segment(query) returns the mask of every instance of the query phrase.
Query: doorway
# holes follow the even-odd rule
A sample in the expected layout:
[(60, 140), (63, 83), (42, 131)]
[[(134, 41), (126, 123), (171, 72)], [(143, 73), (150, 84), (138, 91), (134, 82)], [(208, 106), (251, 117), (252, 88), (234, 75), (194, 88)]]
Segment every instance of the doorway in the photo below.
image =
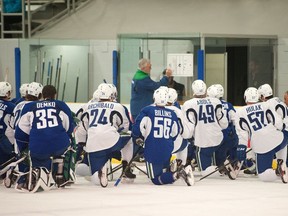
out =
[[(261, 85), (266, 83), (270, 84), (273, 89), (274, 85), (273, 81), (274, 73), (274, 63), (273, 59), (274, 53), (274, 48), (276, 39), (270, 38), (229, 38), (207, 37), (205, 39), (205, 75), (207, 86), (219, 83), (224, 87), (224, 93), (225, 91), (224, 99), (236, 106), (241, 106), (245, 105), (243, 97), (245, 90), (249, 87), (254, 87), (258, 88)], [(211, 61), (211, 56), (222, 56), (222, 58), (219, 62)], [(210, 69), (212, 68), (221, 70), (222, 67), (222, 72), (216, 72)], [(226, 63), (226, 67), (222, 66)], [(224, 57), (226, 54), (226, 61)]]

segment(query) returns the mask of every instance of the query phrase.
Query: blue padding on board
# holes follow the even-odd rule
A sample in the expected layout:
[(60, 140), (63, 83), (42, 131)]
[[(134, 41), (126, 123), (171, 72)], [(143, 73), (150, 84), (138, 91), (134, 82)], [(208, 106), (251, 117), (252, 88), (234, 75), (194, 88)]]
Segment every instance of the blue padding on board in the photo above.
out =
[(15, 85), (16, 89), (15, 94), (16, 92), (16, 98), (20, 98), (21, 96), (19, 91), (17, 90), (20, 88), (21, 82), (21, 53), (20, 48), (15, 48), (14, 52), (15, 56)]
[(118, 53), (115, 49), (113, 52), (113, 75), (112, 73), (113, 83), (116, 87), (117, 86), (117, 82), (118, 68)]
[(204, 80), (204, 50), (198, 50), (197, 54), (198, 58), (197, 57), (198, 61), (197, 63), (198, 67), (198, 72), (197, 70), (198, 74), (197, 75), (198, 79), (205, 81)]

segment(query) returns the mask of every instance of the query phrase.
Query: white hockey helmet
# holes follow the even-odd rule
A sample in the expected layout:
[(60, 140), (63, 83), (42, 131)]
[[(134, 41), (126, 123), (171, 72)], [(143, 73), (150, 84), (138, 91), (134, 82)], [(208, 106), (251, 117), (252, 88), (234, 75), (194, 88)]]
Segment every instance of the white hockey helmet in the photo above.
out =
[(217, 97), (218, 95), (218, 89), (216, 85), (212, 85), (208, 87), (207, 92), (207, 96), (213, 98), (219, 98)]
[(250, 102), (251, 103), (257, 103), (259, 100), (259, 96), (257, 88), (253, 87), (250, 87), (246, 89), (244, 93), (244, 99), (246, 103)]
[(222, 85), (220, 84), (215, 84), (215, 85), (217, 88), (218, 93), (216, 97), (219, 99), (219, 98), (223, 98), (224, 94), (224, 89)]
[(11, 92), (12, 88), (10, 84), (10, 83), (3, 81), (5, 82), (0, 82), (0, 97), (8, 97), (11, 95), (9, 95)]
[(167, 104), (168, 96), (168, 91), (165, 91), (167, 90), (163, 88), (159, 88), (155, 90), (153, 95), (154, 103), (158, 106), (165, 106)]
[(91, 99), (98, 101), (99, 101), (100, 97), (100, 93), (99, 89), (96, 89), (93, 94), (93, 98)]
[(110, 99), (112, 98), (113, 90), (112, 86), (109, 84), (105, 83), (101, 83), (98, 87), (99, 93), (99, 99)]
[(43, 89), (43, 85), (40, 83), (36, 82), (32, 82), (31, 84), (30, 82), (27, 88), (27, 94), (30, 95), (37, 97), (41, 94)]
[(164, 90), (168, 93), (169, 89), (167, 86), (160, 86), (159, 89), (163, 89)]
[(22, 84), (19, 90), (19, 91), (21, 95), (21, 97), (25, 97), (28, 89), (29, 83), (25, 83), (23, 84)]
[(116, 86), (113, 84), (108, 84), (111, 85), (113, 91), (112, 96), (112, 100), (117, 100), (118, 94), (118, 92)]
[(193, 95), (199, 95), (197, 96), (205, 95), (206, 93), (206, 88), (207, 88), (205, 83), (203, 82), (205, 81), (200, 80), (196, 80), (192, 83), (192, 87)]
[(168, 88), (168, 97), (167, 102), (172, 104), (176, 102), (178, 97), (177, 91), (176, 90), (172, 88)]
[(273, 91), (270, 85), (268, 84), (265, 84), (261, 85), (258, 89), (259, 96), (263, 96), (265, 98), (273, 95)]

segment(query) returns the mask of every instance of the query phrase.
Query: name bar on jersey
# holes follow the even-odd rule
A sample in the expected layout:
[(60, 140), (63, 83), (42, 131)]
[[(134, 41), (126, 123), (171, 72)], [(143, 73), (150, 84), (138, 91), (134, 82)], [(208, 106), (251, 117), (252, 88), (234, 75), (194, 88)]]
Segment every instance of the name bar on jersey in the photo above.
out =
[(159, 116), (170, 117), (172, 116), (170, 111), (162, 110), (155, 110), (155, 116)]
[(55, 107), (56, 106), (55, 102), (40, 102), (42, 103), (37, 103), (37, 108), (51, 107)]
[(255, 106), (250, 106), (246, 108), (246, 111), (247, 113), (255, 111), (262, 110), (261, 105), (253, 105)]
[(91, 104), (88, 106), (88, 109), (103, 108), (108, 108), (112, 109), (114, 108), (114, 104), (112, 103), (102, 103), (104, 102), (100, 103), (102, 102), (99, 102)]

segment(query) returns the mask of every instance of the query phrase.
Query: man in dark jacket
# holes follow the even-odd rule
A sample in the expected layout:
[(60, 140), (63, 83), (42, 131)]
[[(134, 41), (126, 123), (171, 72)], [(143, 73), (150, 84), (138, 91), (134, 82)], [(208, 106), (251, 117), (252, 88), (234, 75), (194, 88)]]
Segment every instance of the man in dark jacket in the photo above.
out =
[(140, 59), (138, 65), (138, 69), (135, 74), (132, 81), (131, 92), (130, 109), (132, 117), (134, 122), (139, 113), (140, 113), (141, 109), (153, 103), (153, 92), (161, 86), (167, 86), (169, 81), (169, 77), (172, 76), (172, 71), (171, 69), (167, 69), (165, 76), (158, 82), (153, 81), (150, 77), (151, 65), (150, 60), (146, 59), (142, 58), (144, 59)]

